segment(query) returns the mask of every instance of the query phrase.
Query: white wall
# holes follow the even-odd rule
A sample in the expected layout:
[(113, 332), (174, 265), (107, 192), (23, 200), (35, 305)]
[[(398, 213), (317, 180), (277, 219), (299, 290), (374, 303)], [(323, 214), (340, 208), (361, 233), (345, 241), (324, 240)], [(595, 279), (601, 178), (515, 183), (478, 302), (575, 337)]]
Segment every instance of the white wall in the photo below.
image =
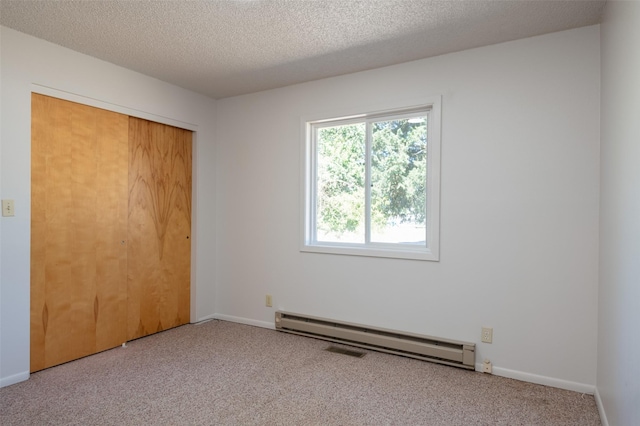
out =
[(185, 127), (196, 131), (194, 147), (194, 205), (192, 271), (192, 321), (213, 315), (215, 261), (213, 257), (215, 232), (214, 164), (215, 160), (214, 131), (215, 101), (194, 93), (6, 28), (1, 27), (1, 151), (1, 197), (15, 200), (16, 217), (1, 219), (0, 328), (0, 385), (7, 385), (27, 378), (29, 370), (30, 212), (30, 92), (34, 90), (56, 93), (71, 99), (166, 123)]
[[(275, 309), (280, 309), (412, 332), (477, 342), (477, 363), (486, 357), (494, 363), (494, 373), (592, 393), (595, 385), (597, 315), (600, 67), (598, 26), (592, 26), (300, 85), (218, 101), (217, 160), (217, 279), (216, 310), (218, 317), (271, 327)], [(299, 252), (301, 116), (379, 103), (381, 99), (405, 99), (442, 93), (441, 262), (340, 256)], [(494, 327), (494, 344), (479, 343), (481, 325)], [(273, 294), (274, 309), (264, 307), (265, 293)]]
[(604, 412), (600, 414), (612, 425), (640, 425), (640, 177), (640, 2), (609, 1), (606, 6), (601, 35), (602, 57), (602, 92), (600, 236), (601, 240), (600, 263), (597, 388)]

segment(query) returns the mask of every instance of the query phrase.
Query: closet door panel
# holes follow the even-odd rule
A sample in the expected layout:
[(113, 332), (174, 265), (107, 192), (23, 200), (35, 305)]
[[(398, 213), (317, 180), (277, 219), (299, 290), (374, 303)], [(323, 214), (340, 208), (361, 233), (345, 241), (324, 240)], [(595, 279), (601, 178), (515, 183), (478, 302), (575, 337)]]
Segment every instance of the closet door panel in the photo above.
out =
[(126, 338), (125, 318), (126, 300), (126, 248), (122, 242), (126, 238), (127, 144), (128, 121), (126, 116), (33, 93), (32, 98), (32, 193), (31, 278), (31, 370), (35, 371), (75, 359), (121, 344)]
[(31, 155), (31, 221), (30, 262), (30, 366), (32, 373), (45, 367), (45, 336), (48, 330), (48, 309), (45, 302), (45, 284), (46, 240), (47, 230), (46, 221), (47, 167), (46, 167), (49, 148), (52, 144), (46, 144), (47, 132), (51, 114), (48, 110), (47, 100), (35, 95), (32, 98), (32, 123), (31, 134), (32, 138)]
[[(118, 114), (113, 114), (108, 119), (104, 118), (98, 122), (98, 132), (97, 143), (99, 157), (114, 161), (100, 161), (97, 177), (97, 188), (113, 188), (113, 190), (101, 192), (97, 200), (97, 229), (102, 230), (97, 235), (96, 257), (101, 260), (97, 266), (96, 285), (97, 291), (93, 306), (94, 318), (98, 330), (96, 344), (97, 351), (108, 349), (126, 342), (127, 296), (127, 249), (126, 245), (128, 212), (128, 117)], [(112, 142), (118, 139), (118, 143)]]
[(132, 339), (188, 323), (190, 318), (191, 198), (191, 132), (136, 118), (130, 118), (129, 135), (129, 205), (128, 228), (128, 338)]

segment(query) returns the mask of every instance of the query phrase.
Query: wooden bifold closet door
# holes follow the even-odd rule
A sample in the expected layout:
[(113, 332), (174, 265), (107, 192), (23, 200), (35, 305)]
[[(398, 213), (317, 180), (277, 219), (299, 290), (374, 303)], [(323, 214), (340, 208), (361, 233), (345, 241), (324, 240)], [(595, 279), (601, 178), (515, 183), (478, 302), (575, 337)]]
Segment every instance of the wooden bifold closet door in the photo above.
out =
[(137, 337), (187, 323), (189, 319), (191, 167), (191, 132), (84, 105), (32, 93), (31, 273), (31, 371), (39, 370), (111, 348)]
[(128, 235), (128, 305), (127, 336), (129, 340), (188, 323), (190, 318), (191, 180), (191, 132), (185, 130), (131, 117), (129, 123), (129, 212)]

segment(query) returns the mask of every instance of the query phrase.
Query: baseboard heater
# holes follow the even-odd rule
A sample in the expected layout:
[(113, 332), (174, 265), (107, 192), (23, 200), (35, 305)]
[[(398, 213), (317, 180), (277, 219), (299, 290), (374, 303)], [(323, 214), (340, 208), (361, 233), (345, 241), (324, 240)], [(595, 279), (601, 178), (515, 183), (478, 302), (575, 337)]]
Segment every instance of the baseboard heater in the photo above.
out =
[(297, 314), (279, 311), (275, 313), (276, 330), (329, 341), (429, 361), (472, 370), (475, 370), (475, 344), (471, 343), (416, 334), (378, 328)]

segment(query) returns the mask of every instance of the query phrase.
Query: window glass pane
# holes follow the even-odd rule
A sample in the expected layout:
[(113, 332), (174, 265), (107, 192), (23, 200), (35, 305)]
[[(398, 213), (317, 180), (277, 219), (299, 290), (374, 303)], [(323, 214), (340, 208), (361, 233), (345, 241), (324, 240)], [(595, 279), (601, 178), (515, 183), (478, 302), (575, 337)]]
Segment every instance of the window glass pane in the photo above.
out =
[(321, 128), (317, 129), (316, 138), (317, 159), (316, 204), (316, 223), (317, 241), (324, 242), (365, 243), (365, 123), (359, 123), (346, 125)]
[(372, 123), (371, 182), (371, 242), (415, 244), (426, 244), (426, 182), (427, 160), (427, 127), (426, 116), (380, 121)]

